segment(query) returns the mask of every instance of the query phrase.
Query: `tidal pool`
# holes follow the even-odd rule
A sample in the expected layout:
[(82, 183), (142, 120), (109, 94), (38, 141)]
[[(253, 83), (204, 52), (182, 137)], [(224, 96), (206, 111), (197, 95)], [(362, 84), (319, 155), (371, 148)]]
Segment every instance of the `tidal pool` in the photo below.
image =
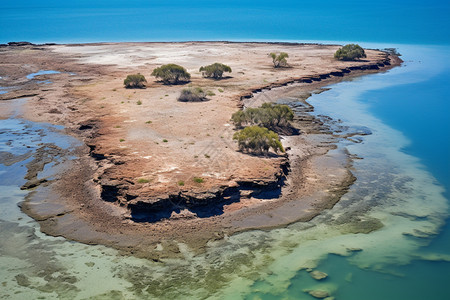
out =
[(57, 74), (61, 73), (59, 71), (51, 70), (41, 70), (35, 73), (32, 73), (26, 76), (27, 79), (34, 79), (34, 77), (41, 75), (46, 75)]

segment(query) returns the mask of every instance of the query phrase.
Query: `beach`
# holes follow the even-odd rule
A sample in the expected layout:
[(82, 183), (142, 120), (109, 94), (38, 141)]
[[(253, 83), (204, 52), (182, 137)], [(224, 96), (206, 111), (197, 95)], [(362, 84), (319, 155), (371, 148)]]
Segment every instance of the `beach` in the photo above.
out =
[[(14, 99), (29, 99), (21, 105), (19, 116), (32, 121), (63, 125), (66, 133), (82, 141), (76, 151), (77, 159), (71, 162), (51, 180), (38, 180), (38, 172), (23, 187), (34, 190), (22, 206), (23, 210), (39, 222), (44, 233), (90, 244), (103, 244), (131, 254), (156, 259), (180, 256), (179, 242), (186, 244), (195, 251), (202, 251), (207, 243), (245, 230), (283, 227), (294, 222), (310, 220), (323, 210), (331, 208), (349, 188), (355, 179), (351, 172), (352, 157), (343, 151), (329, 155), (339, 141), (368, 133), (358, 129), (341, 133), (338, 121), (310, 115), (314, 108), (305, 101), (313, 93), (321, 93), (324, 86), (366, 74), (382, 72), (400, 64), (401, 59), (378, 50), (366, 50), (367, 58), (360, 61), (342, 62), (332, 58), (339, 45), (267, 43), (188, 42), (184, 43), (124, 43), (10, 46), (1, 48), (2, 73), (10, 74), (3, 85), (9, 88), (8, 93), (1, 94), (2, 118), (10, 118)], [(294, 106), (296, 117), (293, 123), (300, 135), (282, 136), (282, 143), (288, 150), (286, 155), (254, 156), (240, 152), (232, 138), (235, 131), (230, 119), (232, 114), (243, 107), (257, 107), (266, 102), (274, 102), (280, 99)], [(164, 85), (149, 75), (154, 68), (167, 63), (181, 64), (192, 74), (191, 82), (185, 85)], [(221, 80), (202, 78), (199, 67), (219, 61), (230, 66), (233, 72)], [(181, 90), (188, 86), (200, 87), (209, 92), (209, 102), (183, 103), (176, 100)], [(124, 89), (123, 81), (127, 74), (142, 73), (148, 80), (147, 89)], [(267, 55), (271, 52), (288, 52), (290, 68), (275, 69)], [(58, 71), (45, 73), (28, 80), (26, 75), (44, 70)], [(39, 170), (40, 166), (29, 165), (29, 169)], [(203, 178), (200, 184), (192, 178)]]

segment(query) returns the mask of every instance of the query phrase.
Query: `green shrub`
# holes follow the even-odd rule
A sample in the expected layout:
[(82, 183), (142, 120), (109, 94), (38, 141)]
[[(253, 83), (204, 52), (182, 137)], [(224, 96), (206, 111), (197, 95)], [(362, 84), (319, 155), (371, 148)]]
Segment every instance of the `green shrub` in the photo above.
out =
[(351, 60), (355, 60), (361, 58), (365, 58), (366, 56), (364, 49), (357, 44), (347, 44), (335, 52), (334, 57), (339, 60), (349, 61)]
[(160, 78), (160, 80), (166, 84), (177, 84), (181, 82), (185, 82), (189, 81), (191, 76), (186, 70), (186, 69), (181, 66), (174, 64), (167, 64), (153, 70), (152, 74), (151, 75), (157, 77), (155, 78)]
[(184, 186), (185, 184), (185, 182), (181, 180), (176, 183), (180, 186)]
[(228, 72), (231, 73), (232, 71), (230, 67), (226, 65), (219, 63), (215, 63), (210, 65), (200, 67), (199, 71), (202, 72), (203, 77), (207, 77), (217, 79), (221, 79), (223, 75), (224, 72)]
[(281, 127), (286, 127), (290, 126), (290, 121), (293, 121), (294, 114), (292, 110), (289, 106), (285, 105), (268, 103), (264, 103), (260, 108), (248, 108), (242, 111), (238, 111), (232, 115), (232, 121), (237, 128), (241, 128), (245, 126), (256, 125), (268, 128), (269, 129), (275, 129)]
[(182, 90), (177, 100), (181, 102), (199, 102), (208, 100), (205, 93), (202, 88), (197, 87), (195, 88), (187, 88)]
[(204, 179), (199, 177), (194, 177), (193, 180), (194, 182), (199, 183), (203, 183), (204, 181)]
[(272, 59), (273, 64), (275, 68), (286, 67), (288, 66), (286, 58), (288, 58), (289, 57), (287, 53), (283, 52), (277, 55), (275, 52), (269, 54), (269, 55)]
[(138, 183), (148, 183), (149, 181), (149, 180), (144, 178), (140, 178), (139, 180), (138, 178)]
[(259, 153), (267, 153), (271, 147), (277, 154), (279, 151), (284, 152), (284, 149), (279, 139), (278, 135), (274, 132), (266, 128), (257, 126), (251, 126), (243, 129), (239, 131), (234, 134), (233, 139), (238, 141), (238, 146), (241, 151), (245, 151)]
[(138, 73), (139, 74), (128, 75), (124, 81), (124, 84), (126, 88), (145, 88), (145, 83), (147, 83), (147, 82), (144, 76)]

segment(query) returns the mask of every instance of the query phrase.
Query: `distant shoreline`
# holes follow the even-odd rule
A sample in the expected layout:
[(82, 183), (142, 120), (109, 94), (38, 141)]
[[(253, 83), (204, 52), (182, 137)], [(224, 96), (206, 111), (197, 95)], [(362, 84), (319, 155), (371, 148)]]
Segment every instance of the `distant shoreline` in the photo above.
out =
[(54, 42), (36, 43), (25, 41), (12, 41), (4, 43), (0, 43), (0, 47), (13, 46), (56, 46), (54, 45), (62, 46), (85, 45), (85, 46), (94, 45), (121, 44), (170, 44), (193, 43), (200, 43), (210, 44), (214, 43), (245, 44), (257, 44), (280, 45), (317, 45), (338, 46), (342, 45), (338, 43), (335, 44), (324, 41), (323, 43), (317, 42), (306, 42), (284, 41), (248, 41), (240, 42), (242, 41), (222, 40), (204, 40), (200, 41), (194, 40), (181, 40), (179, 41), (138, 41), (116, 42), (101, 41), (95, 42)]

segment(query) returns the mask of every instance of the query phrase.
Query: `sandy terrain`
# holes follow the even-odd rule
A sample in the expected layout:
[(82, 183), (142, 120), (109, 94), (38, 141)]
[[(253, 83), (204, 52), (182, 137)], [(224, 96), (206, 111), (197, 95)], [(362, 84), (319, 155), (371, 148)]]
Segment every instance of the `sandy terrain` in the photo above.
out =
[[(354, 179), (349, 170), (352, 161), (342, 152), (331, 153), (335, 142), (344, 137), (331, 134), (326, 120), (317, 120), (307, 114), (312, 108), (304, 101), (311, 91), (319, 91), (320, 87), (354, 76), (388, 69), (400, 63), (394, 56), (389, 66), (387, 54), (367, 49), (367, 60), (352, 62), (336, 61), (332, 56), (339, 46), (252, 43), (196, 42), (192, 43), (132, 43), (10, 47), (0, 48), (0, 71), (2, 75), (0, 86), (10, 87), (8, 93), (0, 95), (0, 99), (7, 100), (29, 97), (20, 115), (24, 118), (64, 125), (69, 133), (81, 139), (87, 146), (78, 148), (79, 158), (49, 186), (38, 188), (23, 209), (40, 221), (43, 232), (89, 243), (100, 243), (156, 259), (178, 253), (176, 242), (184, 242), (195, 249), (200, 249), (208, 240), (246, 229), (282, 226), (296, 221), (309, 219), (336, 203)], [(290, 148), (287, 155), (254, 156), (239, 152), (232, 136), (235, 131), (230, 121), (231, 115), (244, 105), (257, 107), (264, 102), (280, 99), (288, 98), (297, 103), (295, 126), (300, 129), (301, 135), (282, 138), (283, 145)], [(154, 68), (167, 63), (183, 65), (193, 77), (188, 85), (164, 85), (150, 75)], [(195, 103), (177, 102), (181, 90), (189, 85), (198, 86), (212, 93), (207, 102)], [(198, 67), (221, 61), (234, 71), (222, 80), (203, 79)], [(147, 89), (125, 89), (122, 84), (126, 75), (140, 72), (148, 80)], [(267, 53), (281, 51), (289, 53), (289, 68), (274, 69)], [(2, 118), (10, 116), (15, 101), (0, 101)], [(59, 74), (41, 75), (29, 80), (26, 75), (40, 70), (57, 70)], [(57, 197), (45, 197), (50, 188)], [(195, 182), (194, 178), (202, 178), (203, 182)]]

